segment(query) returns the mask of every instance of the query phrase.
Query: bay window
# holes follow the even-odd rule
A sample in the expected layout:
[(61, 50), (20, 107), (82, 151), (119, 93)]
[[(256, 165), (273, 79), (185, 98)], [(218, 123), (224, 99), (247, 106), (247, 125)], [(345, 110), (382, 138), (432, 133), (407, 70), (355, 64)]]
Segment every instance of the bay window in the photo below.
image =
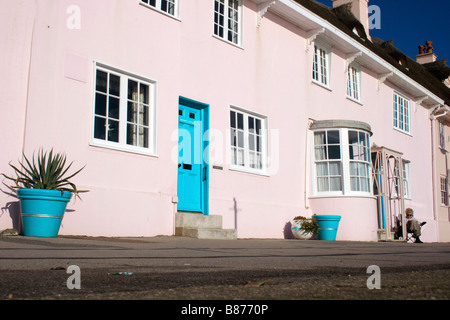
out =
[[(313, 162), (313, 183), (314, 195), (371, 195), (372, 191), (371, 180), (370, 132), (366, 126), (360, 126), (355, 122), (340, 121), (330, 122), (323, 121), (315, 123), (312, 128)], [(341, 126), (349, 123), (353, 126)]]

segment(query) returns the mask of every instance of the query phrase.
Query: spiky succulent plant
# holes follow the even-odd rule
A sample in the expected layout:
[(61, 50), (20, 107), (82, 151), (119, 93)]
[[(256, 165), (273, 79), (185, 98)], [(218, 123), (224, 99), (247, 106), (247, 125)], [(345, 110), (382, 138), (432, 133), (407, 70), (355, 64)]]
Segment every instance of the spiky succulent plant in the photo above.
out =
[(14, 178), (1, 173), (6, 178), (14, 182), (11, 188), (16, 189), (24, 188), (66, 191), (73, 193), (79, 198), (79, 193), (88, 192), (88, 190), (78, 190), (76, 185), (69, 180), (79, 173), (84, 167), (84, 166), (73, 174), (66, 176), (73, 162), (72, 162), (66, 166), (66, 156), (61, 153), (54, 153), (52, 148), (49, 152), (44, 152), (41, 148), (35, 158), (34, 153), (31, 161), (23, 154), (24, 159), (23, 163), (19, 161), (20, 167), (9, 164), (14, 170), (17, 178)]

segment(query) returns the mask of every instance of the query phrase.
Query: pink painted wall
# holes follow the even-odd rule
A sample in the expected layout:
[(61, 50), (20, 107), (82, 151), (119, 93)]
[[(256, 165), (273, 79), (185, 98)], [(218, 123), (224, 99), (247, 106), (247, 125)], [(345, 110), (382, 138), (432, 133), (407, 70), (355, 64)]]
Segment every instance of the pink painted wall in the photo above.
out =
[[(86, 164), (86, 168), (75, 180), (80, 188), (92, 190), (79, 200), (71, 202), (60, 233), (111, 236), (139, 236), (172, 235), (175, 207), (173, 200), (177, 192), (177, 164), (170, 159), (176, 144), (178, 97), (182, 96), (210, 105), (210, 127), (227, 138), (230, 105), (267, 116), (269, 128), (269, 155), (274, 163), (272, 174), (265, 176), (241, 172), (229, 169), (229, 145), (225, 139), (219, 148), (224, 156), (215, 158), (211, 165), (223, 166), (223, 170), (210, 169), (210, 213), (223, 216), (224, 228), (238, 228), (238, 238), (284, 238), (286, 225), (297, 215), (327, 214), (336, 209), (343, 215), (338, 240), (376, 240), (376, 214), (374, 197), (310, 199), (307, 130), (308, 120), (342, 119), (364, 121), (372, 126), (372, 143), (401, 151), (411, 163), (412, 205), (423, 220), (433, 219), (428, 209), (432, 204), (430, 154), (430, 132), (427, 111), (420, 106), (414, 112), (412, 137), (392, 130), (392, 96), (394, 88), (386, 82), (378, 92), (377, 76), (363, 69), (362, 78), (362, 106), (346, 99), (345, 59), (343, 53), (335, 50), (332, 57), (332, 92), (311, 83), (312, 50), (306, 52), (305, 32), (269, 12), (264, 17), (261, 27), (257, 29), (257, 5), (246, 0), (243, 15), (243, 44), (240, 48), (213, 37), (213, 1), (195, 0), (180, 2), (181, 22), (143, 6), (137, 1), (39, 0), (37, 7), (26, 1), (9, 1), (0, 13), (12, 23), (11, 11), (17, 10), (16, 36), (9, 38), (7, 50), (0, 50), (0, 61), (12, 59), (11, 64), (4, 64), (14, 80), (7, 83), (11, 103), (1, 106), (1, 116), (11, 120), (2, 131), (1, 172), (8, 171), (7, 162), (20, 156), (22, 144), (27, 155), (42, 146), (64, 151), (77, 167)], [(149, 156), (91, 146), (95, 61), (157, 81), (157, 156)], [(81, 8), (81, 29), (69, 30), (66, 25), (68, 15), (65, 9), (74, 3)], [(32, 26), (29, 19), (35, 16), (28, 96), (26, 86)], [(6, 213), (0, 217), (0, 230), (10, 226), (12, 221)], [(28, 102), (25, 139), (23, 135), (26, 100)], [(0, 194), (1, 206), (12, 199)], [(361, 224), (362, 228), (354, 228), (355, 221)]]

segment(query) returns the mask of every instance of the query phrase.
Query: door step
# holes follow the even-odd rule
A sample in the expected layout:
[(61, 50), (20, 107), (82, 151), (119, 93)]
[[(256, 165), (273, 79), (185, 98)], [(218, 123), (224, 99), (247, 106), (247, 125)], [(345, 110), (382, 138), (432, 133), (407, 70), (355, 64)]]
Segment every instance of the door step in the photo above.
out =
[(201, 239), (217, 239), (236, 240), (237, 238), (236, 230), (232, 229), (222, 229), (222, 216), (214, 215), (204, 215), (200, 213), (195, 213), (177, 212), (175, 223), (175, 236), (191, 237)]

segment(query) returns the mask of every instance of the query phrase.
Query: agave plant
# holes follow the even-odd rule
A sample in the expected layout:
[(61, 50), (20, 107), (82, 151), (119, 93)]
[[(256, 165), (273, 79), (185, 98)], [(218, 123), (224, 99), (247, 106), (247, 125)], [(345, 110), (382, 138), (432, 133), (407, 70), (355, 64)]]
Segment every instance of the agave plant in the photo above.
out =
[(84, 167), (69, 176), (65, 176), (72, 165), (72, 162), (66, 166), (66, 155), (59, 153), (54, 154), (53, 149), (48, 153), (40, 149), (36, 158), (33, 153), (33, 158), (31, 162), (24, 154), (24, 162), (19, 161), (20, 167), (18, 168), (10, 163), (10, 165), (14, 170), (17, 177), (13, 178), (3, 174), (2, 175), (16, 184), (10, 187), (16, 189), (23, 188), (57, 190), (62, 192), (67, 191), (72, 193), (79, 197), (79, 193), (88, 192), (88, 190), (78, 190), (75, 184), (69, 180), (81, 171)]

